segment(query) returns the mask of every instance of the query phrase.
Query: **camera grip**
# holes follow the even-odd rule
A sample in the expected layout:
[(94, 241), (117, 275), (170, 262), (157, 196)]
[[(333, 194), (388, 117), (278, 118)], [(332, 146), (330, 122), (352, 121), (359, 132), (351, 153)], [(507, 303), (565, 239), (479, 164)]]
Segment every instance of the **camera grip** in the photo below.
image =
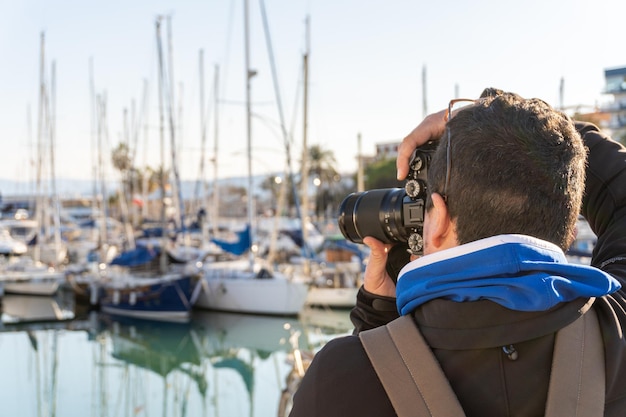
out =
[(401, 242), (394, 245), (389, 251), (386, 266), (386, 270), (389, 275), (396, 284), (400, 270), (410, 261), (409, 245), (405, 242)]

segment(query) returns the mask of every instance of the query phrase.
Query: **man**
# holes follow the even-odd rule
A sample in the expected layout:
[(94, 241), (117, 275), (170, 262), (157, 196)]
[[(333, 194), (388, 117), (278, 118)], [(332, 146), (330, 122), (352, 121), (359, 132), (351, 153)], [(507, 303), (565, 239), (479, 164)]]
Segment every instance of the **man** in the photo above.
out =
[[(295, 396), (291, 416), (393, 416), (397, 415), (356, 333), (386, 324), (401, 315), (409, 315), (430, 347), (467, 416), (544, 416), (556, 333), (592, 308), (596, 312), (604, 346), (606, 368), (605, 416), (623, 416), (626, 412), (626, 298), (621, 286), (626, 279), (626, 149), (599, 132), (593, 124), (575, 123), (543, 102), (488, 88), (479, 100), (456, 112), (450, 109), (428, 116), (401, 144), (397, 163), (399, 180), (408, 173), (408, 158), (414, 148), (433, 138), (442, 138), (429, 168), (429, 194), (424, 225), (424, 256), (409, 263), (400, 272), (396, 286), (385, 268), (391, 247), (369, 237), (363, 241), (372, 249), (364, 281), (351, 315), (356, 335), (332, 340), (316, 355)], [(590, 267), (568, 264), (564, 253), (575, 237), (575, 223), (580, 211), (598, 237)]]

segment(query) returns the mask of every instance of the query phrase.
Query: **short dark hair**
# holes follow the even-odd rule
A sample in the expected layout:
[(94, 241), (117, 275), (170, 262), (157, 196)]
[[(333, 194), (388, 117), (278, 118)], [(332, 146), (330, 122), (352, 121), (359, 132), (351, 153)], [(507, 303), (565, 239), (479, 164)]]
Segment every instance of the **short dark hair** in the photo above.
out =
[[(485, 90), (475, 105), (461, 110), (449, 120), (451, 151), (451, 171), (447, 194), (447, 204), (451, 218), (455, 219), (458, 239), (461, 244), (496, 235), (513, 233), (533, 236), (556, 244), (566, 250), (574, 239), (576, 222), (580, 209), (585, 178), (586, 149), (571, 119), (539, 99), (525, 99), (516, 94), (490, 88)], [(431, 192), (442, 193), (446, 175), (446, 150), (448, 135), (444, 134), (433, 157), (428, 178)]]

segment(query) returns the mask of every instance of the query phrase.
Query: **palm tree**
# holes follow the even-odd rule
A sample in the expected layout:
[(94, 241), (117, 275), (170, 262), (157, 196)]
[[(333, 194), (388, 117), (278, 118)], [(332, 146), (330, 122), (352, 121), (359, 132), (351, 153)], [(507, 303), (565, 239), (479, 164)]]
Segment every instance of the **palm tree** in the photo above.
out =
[(308, 172), (316, 187), (315, 206), (315, 215), (319, 218), (321, 213), (323, 218), (329, 206), (334, 202), (333, 193), (333, 185), (341, 179), (335, 167), (337, 163), (334, 154), (331, 150), (324, 149), (319, 145), (313, 145), (308, 148)]
[[(113, 199), (115, 204), (122, 204), (120, 197), (125, 199), (124, 204), (128, 204), (132, 199), (131, 197), (138, 194), (144, 194), (142, 200), (163, 186), (166, 190), (169, 186), (170, 171), (162, 167), (154, 168), (147, 166), (142, 169), (133, 165), (131, 152), (129, 146), (125, 143), (121, 142), (111, 152), (111, 161), (114, 168), (120, 173), (121, 183), (121, 196), (116, 196)], [(141, 217), (150, 216), (147, 206), (146, 211), (142, 210)], [(135, 223), (140, 220), (133, 216)], [(147, 204), (147, 201), (143, 201), (142, 204)], [(156, 213), (151, 213), (153, 217)]]
[(318, 178), (321, 183), (329, 183), (335, 180), (338, 174), (335, 167), (337, 163), (334, 154), (331, 150), (324, 149), (319, 145), (311, 145), (308, 150), (308, 154), (309, 174), (315, 178)]
[(123, 175), (129, 171), (132, 167), (132, 163), (131, 159), (130, 150), (126, 143), (119, 143), (117, 147), (111, 151), (111, 158), (114, 168), (121, 172)]

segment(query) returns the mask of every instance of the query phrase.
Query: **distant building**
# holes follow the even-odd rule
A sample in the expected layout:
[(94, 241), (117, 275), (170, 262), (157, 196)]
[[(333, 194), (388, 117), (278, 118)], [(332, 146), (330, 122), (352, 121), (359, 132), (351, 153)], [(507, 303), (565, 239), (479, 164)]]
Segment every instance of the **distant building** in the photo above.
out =
[(375, 154), (373, 155), (369, 154), (369, 155), (364, 154), (356, 157), (357, 159), (357, 163), (361, 163), (365, 167), (375, 162), (392, 158), (395, 159), (398, 154), (398, 148), (401, 142), (397, 141), (395, 142), (387, 142), (379, 143), (375, 144)]
[(380, 143), (376, 144), (376, 159), (378, 160), (390, 158), (396, 158), (398, 153), (398, 148), (401, 142), (389, 142), (385, 143)]
[(607, 112), (610, 115), (607, 127), (612, 130), (620, 130), (626, 128), (626, 67), (605, 69), (605, 88), (603, 93), (613, 95), (613, 101), (607, 105), (603, 110)]

